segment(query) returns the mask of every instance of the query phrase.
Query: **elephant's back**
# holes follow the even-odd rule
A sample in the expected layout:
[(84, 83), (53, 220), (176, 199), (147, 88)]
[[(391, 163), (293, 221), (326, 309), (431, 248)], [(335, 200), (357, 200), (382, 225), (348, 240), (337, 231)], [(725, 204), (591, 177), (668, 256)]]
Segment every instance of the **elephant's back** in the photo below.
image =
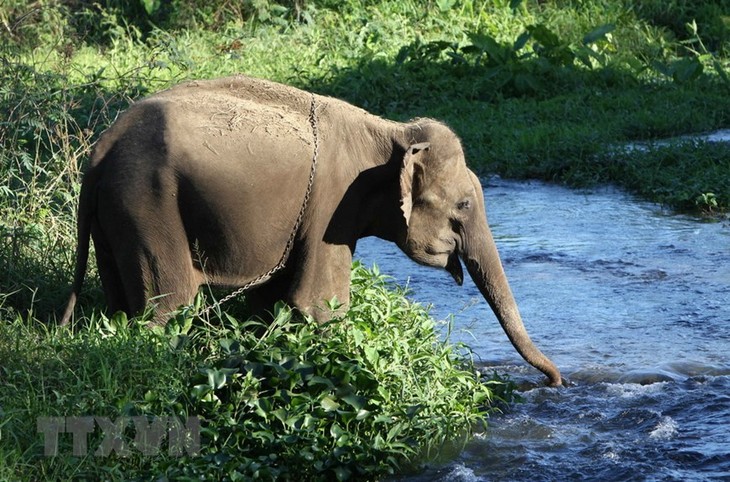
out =
[(264, 159), (277, 158), (285, 162), (298, 158), (310, 150), (313, 143), (312, 128), (310, 119), (311, 95), (303, 91), (275, 83), (239, 76), (229, 78), (184, 83), (136, 102), (117, 119), (96, 143), (90, 163), (91, 169), (102, 163), (117, 164), (120, 156), (136, 166), (141, 158), (149, 168), (150, 161), (158, 165), (167, 163), (174, 159), (199, 163), (254, 162)]
[(200, 111), (210, 111), (215, 114), (216, 108), (214, 102), (223, 102), (223, 105), (255, 105), (265, 108), (303, 114), (309, 113), (312, 94), (293, 87), (269, 81), (240, 75), (236, 76), (207, 80), (185, 82), (151, 96), (146, 100), (162, 99), (173, 100)]
[(365, 124), (381, 124), (382, 130), (389, 130), (399, 124), (376, 116), (359, 107), (340, 99), (311, 93), (294, 87), (266, 80), (240, 75), (208, 80), (186, 82), (154, 95), (150, 99), (168, 99), (183, 104), (188, 108), (214, 115), (223, 111), (224, 107), (273, 112), (273, 115), (262, 115), (251, 117), (262, 120), (261, 125), (274, 126), (287, 123), (280, 121), (279, 116), (289, 116), (301, 119), (309, 117), (314, 99), (317, 118), (323, 131), (340, 132), (343, 122), (350, 128), (361, 126)]

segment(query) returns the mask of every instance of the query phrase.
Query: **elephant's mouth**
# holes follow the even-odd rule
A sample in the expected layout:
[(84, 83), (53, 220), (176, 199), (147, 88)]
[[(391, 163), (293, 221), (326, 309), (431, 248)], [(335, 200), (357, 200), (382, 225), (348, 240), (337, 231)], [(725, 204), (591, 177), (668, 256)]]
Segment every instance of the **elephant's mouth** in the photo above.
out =
[(458, 239), (454, 239), (424, 246), (419, 246), (415, 243), (408, 243), (404, 250), (410, 258), (421, 265), (446, 269), (451, 275), (458, 285), (462, 286), (463, 280), (463, 271), (461, 262), (459, 258), (460, 244)]
[(458, 250), (454, 250), (437, 252), (429, 250), (413, 252), (409, 253), (409, 257), (421, 265), (446, 269), (451, 275), (458, 285), (462, 286), (463, 280), (463, 271), (460, 259), (459, 260)]
[(457, 284), (460, 286), (463, 284), (463, 270), (461, 262), (458, 255), (456, 250), (449, 255), (445, 268), (451, 275)]

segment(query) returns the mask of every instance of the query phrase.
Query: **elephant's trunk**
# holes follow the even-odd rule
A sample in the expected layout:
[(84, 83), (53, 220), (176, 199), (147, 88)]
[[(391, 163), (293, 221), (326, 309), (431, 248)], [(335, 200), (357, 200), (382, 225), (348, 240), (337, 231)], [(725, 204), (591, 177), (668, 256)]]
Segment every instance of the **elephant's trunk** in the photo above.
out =
[(527, 362), (548, 376), (550, 386), (559, 386), (563, 384), (560, 372), (556, 365), (534, 345), (525, 328), (510, 288), (499, 257), (496, 246), (486, 221), (486, 215), (481, 204), (480, 220), (473, 224), (471, 232), (464, 236), (461, 254), (469, 273), (495, 314), (513, 346)]

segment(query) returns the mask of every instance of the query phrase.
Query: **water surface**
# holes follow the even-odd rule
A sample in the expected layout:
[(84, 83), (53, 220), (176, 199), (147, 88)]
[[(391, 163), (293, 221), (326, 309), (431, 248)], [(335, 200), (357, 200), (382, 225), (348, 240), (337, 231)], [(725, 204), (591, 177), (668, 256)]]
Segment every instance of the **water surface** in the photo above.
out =
[(497, 370), (529, 388), (522, 394), (525, 400), (505, 414), (492, 417), (487, 435), (476, 438), (457, 460), (419, 475), (413, 480), (546, 480), (661, 480), (674, 481), (730, 480), (730, 222), (708, 222), (667, 212), (656, 205), (639, 201), (612, 188), (579, 192), (537, 182), (510, 182), (494, 179), (484, 182), (488, 217), (525, 324), (535, 342), (575, 385), (564, 390), (542, 387), (543, 376), (521, 360), (470, 279), (460, 289), (445, 271), (421, 267), (407, 259), (394, 245), (371, 238), (358, 243), (357, 255), (366, 265), (377, 263), (383, 271), (410, 287), (414, 300), (433, 304), (432, 314), (438, 319), (453, 319), (452, 339), (470, 344), (485, 370)]

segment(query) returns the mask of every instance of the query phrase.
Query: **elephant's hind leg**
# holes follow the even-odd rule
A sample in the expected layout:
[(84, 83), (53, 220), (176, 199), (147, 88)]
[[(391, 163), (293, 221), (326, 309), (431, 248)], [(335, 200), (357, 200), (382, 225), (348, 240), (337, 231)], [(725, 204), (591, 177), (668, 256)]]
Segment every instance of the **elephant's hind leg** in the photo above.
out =
[(108, 309), (108, 316), (120, 311), (124, 312), (131, 317), (137, 311), (130, 305), (122, 278), (120, 270), (118, 266), (118, 259), (114, 255), (108, 243), (98, 227), (94, 226), (92, 229), (92, 234), (94, 241), (96, 261)]
[(111, 265), (114, 269), (99, 269), (105, 274), (101, 277), (111, 311), (122, 310), (131, 316), (140, 314), (148, 304), (155, 309), (154, 319), (157, 324), (164, 324), (170, 312), (182, 305), (191, 302), (199, 286), (191, 279), (190, 273), (175, 256), (164, 249), (160, 250), (137, 246), (122, 253), (118, 252), (117, 258), (108, 262), (104, 260), (99, 262)]
[(192, 302), (202, 280), (194, 269), (191, 254), (183, 231), (177, 231), (182, 234), (178, 236), (158, 232), (149, 237), (143, 249), (142, 261), (145, 284), (144, 289), (151, 303), (156, 309), (156, 318), (158, 322), (165, 322), (169, 313), (182, 305)]
[(174, 274), (160, 267), (166, 266), (161, 256), (173, 257), (163, 247), (144, 240), (132, 223), (123, 224), (121, 215), (117, 220), (126, 229), (115, 232), (110, 224), (105, 229), (116, 236), (104, 236), (99, 229), (95, 240), (97, 262), (110, 314), (123, 310), (129, 317), (141, 314), (150, 300), (152, 305), (157, 307), (156, 319), (163, 322), (164, 314), (174, 308), (173, 304), (177, 302)]
[(155, 321), (163, 325), (170, 312), (182, 305), (192, 301), (201, 280), (194, 268), (186, 234), (180, 218), (173, 215), (165, 217), (163, 213), (176, 213), (174, 206), (162, 205), (158, 199), (140, 196), (132, 202), (126, 194), (115, 196), (109, 194), (98, 200), (98, 211), (105, 215), (99, 216), (95, 239), (99, 238), (104, 248), (98, 256), (99, 266), (110, 310), (124, 310), (130, 316), (141, 314), (148, 303), (155, 308)]

